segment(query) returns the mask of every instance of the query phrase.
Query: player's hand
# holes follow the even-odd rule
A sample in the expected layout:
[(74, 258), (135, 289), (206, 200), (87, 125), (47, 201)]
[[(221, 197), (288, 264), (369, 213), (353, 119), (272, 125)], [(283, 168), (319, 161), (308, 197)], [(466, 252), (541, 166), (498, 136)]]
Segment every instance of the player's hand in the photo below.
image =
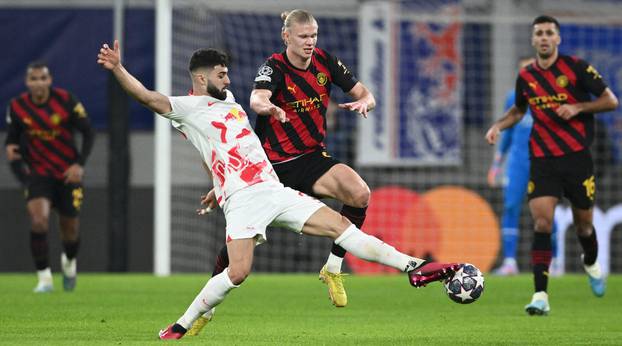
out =
[(83, 177), (84, 171), (82, 166), (76, 163), (75, 163), (68, 167), (68, 169), (64, 172), (65, 182), (66, 183), (72, 183), (76, 184), (81, 182)]
[(269, 114), (282, 123), (289, 122), (289, 118), (287, 118), (286, 112), (282, 109), (279, 107), (272, 105), (268, 110)]
[(368, 106), (367, 102), (359, 101), (353, 101), (353, 102), (338, 104), (339, 108), (357, 112), (363, 116), (365, 118), (367, 118), (368, 111)]
[(498, 125), (494, 124), (493, 124), (487, 132), (485, 136), (485, 138), (490, 145), (491, 145), (495, 144), (499, 136), (500, 132)]
[(564, 104), (557, 108), (556, 111), (557, 115), (563, 119), (568, 120), (580, 113), (581, 109), (578, 104)]
[(22, 157), (19, 150), (19, 145), (15, 144), (7, 144), (5, 150), (6, 148), (6, 152), (8, 161), (14, 161), (22, 159)]
[(214, 210), (218, 206), (217, 201), (215, 195), (215, 191), (216, 190), (212, 189), (206, 195), (202, 195), (201, 198), (201, 205), (206, 206), (203, 208), (197, 209), (196, 211), (198, 215), (205, 215), (209, 213)]
[(109, 70), (113, 70), (121, 64), (120, 53), (119, 41), (115, 40), (113, 45), (113, 49), (110, 48), (107, 43), (103, 44), (97, 57), (97, 63), (103, 67)]
[(499, 167), (495, 165), (491, 166), (488, 172), (487, 179), (488, 185), (491, 187), (496, 187), (497, 185), (497, 176), (499, 172)]

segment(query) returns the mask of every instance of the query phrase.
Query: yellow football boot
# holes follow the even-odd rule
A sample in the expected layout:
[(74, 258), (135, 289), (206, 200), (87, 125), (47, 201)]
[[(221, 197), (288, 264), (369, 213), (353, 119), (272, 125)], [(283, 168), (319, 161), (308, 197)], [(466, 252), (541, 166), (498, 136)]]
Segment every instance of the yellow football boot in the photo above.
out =
[(343, 283), (345, 274), (341, 273), (336, 274), (328, 272), (325, 265), (321, 270), (319, 274), (319, 279), (327, 285), (330, 299), (335, 307), (345, 307), (347, 304), (347, 295)]
[(209, 322), (212, 320), (215, 308), (213, 308), (210, 312), (209, 317), (205, 317), (204, 315), (200, 316), (193, 324), (189, 330), (187, 331), (185, 335), (192, 336), (197, 336), (201, 331), (207, 324)]

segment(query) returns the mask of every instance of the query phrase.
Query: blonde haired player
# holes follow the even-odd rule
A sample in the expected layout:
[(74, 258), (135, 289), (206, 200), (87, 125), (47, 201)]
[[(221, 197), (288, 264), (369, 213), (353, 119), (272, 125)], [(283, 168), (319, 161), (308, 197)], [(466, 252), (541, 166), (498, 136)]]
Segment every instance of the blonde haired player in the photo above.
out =
[(251, 127), (245, 112), (228, 89), (229, 84), (227, 55), (215, 49), (202, 49), (195, 52), (190, 59), (189, 68), (193, 88), (191, 96), (170, 97), (147, 89), (121, 65), (119, 44), (116, 40), (112, 49), (106, 43), (100, 49), (97, 62), (106, 69), (110, 70), (128, 94), (151, 110), (172, 121), (173, 125), (185, 134), (200, 153), (204, 162), (211, 171), (214, 187), (210, 194), (210, 207), (215, 207), (216, 203), (223, 209), (226, 220), (226, 238), (230, 261), (229, 265), (222, 273), (210, 278), (183, 315), (173, 324), (159, 333), (160, 339), (180, 339), (197, 318), (223, 301), (228, 292), (242, 283), (250, 273), (255, 245), (266, 241), (266, 227), (270, 225), (285, 227), (305, 234), (328, 237), (357, 257), (389, 266), (407, 273), (410, 284), (419, 288), (430, 282), (442, 280), (453, 274), (459, 264), (428, 263), (424, 260), (406, 255), (376, 238), (364, 233), (346, 219), (319, 201), (293, 189), (284, 187), (279, 181), (257, 137)]

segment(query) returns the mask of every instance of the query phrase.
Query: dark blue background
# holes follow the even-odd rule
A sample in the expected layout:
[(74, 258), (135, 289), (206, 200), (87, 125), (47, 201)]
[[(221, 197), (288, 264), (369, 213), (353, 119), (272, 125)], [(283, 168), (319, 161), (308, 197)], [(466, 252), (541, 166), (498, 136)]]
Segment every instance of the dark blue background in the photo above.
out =
[[(3, 44), (3, 53), (0, 59), (0, 81), (0, 104), (4, 109), (11, 98), (26, 90), (24, 83), (25, 69), (31, 61), (41, 59), (48, 63), (54, 80), (53, 85), (72, 91), (84, 104), (96, 129), (105, 129), (107, 125), (107, 94), (108, 72), (102, 69), (96, 62), (96, 55), (102, 43), (111, 42), (113, 34), (113, 11), (106, 9), (1, 9), (0, 20), (3, 28), (0, 32), (0, 40)], [(149, 88), (153, 88), (154, 74), (154, 10), (128, 9), (126, 13), (124, 55), (124, 65)], [(131, 108), (131, 129), (145, 129), (153, 127), (153, 114), (132, 101)], [(6, 127), (5, 116), (0, 121), (1, 128)]]

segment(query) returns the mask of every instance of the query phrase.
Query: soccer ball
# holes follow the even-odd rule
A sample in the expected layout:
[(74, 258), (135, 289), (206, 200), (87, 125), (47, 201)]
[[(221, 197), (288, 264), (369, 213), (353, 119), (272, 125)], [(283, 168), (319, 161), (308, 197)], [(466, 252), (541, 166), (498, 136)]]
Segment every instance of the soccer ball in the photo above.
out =
[(462, 304), (469, 304), (474, 302), (482, 295), (484, 288), (484, 278), (480, 270), (472, 264), (467, 263), (463, 263), (455, 273), (450, 278), (446, 279), (444, 284), (449, 298), (455, 302)]

